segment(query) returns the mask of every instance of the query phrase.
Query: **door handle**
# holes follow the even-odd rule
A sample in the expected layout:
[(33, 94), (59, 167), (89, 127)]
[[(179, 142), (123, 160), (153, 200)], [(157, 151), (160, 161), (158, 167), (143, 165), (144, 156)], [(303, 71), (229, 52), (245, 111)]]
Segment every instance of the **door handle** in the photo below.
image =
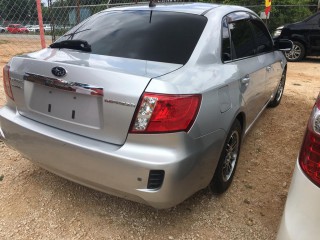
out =
[(270, 72), (272, 68), (271, 66), (267, 66), (266, 68), (267, 72)]
[(246, 76), (241, 79), (241, 83), (247, 86), (249, 84), (250, 78), (248, 75)]

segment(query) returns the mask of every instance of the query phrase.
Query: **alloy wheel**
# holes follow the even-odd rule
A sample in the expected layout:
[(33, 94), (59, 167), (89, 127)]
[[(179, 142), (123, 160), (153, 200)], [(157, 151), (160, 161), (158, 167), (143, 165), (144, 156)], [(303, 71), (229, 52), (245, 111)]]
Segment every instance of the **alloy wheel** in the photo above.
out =
[(276, 101), (280, 101), (280, 100), (282, 96), (284, 91), (285, 81), (285, 73), (283, 73), (282, 76), (281, 81), (280, 81), (276, 95)]
[(239, 152), (239, 147), (240, 139), (239, 134), (237, 131), (233, 131), (228, 141), (228, 143), (226, 147), (226, 155), (222, 168), (222, 175), (223, 181), (227, 182), (230, 179), (235, 168), (235, 167)]
[(295, 61), (295, 60), (299, 59), (302, 53), (302, 50), (300, 46), (295, 44), (293, 44), (293, 46), (291, 50), (286, 52), (285, 53), (287, 59), (291, 61)]

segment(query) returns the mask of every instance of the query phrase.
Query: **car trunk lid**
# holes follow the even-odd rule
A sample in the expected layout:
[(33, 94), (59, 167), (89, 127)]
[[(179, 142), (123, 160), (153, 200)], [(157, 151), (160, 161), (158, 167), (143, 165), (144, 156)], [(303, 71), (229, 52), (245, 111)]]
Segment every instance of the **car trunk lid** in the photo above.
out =
[[(135, 110), (140, 98), (151, 79), (175, 70), (182, 66), (178, 64), (172, 64), (104, 56), (68, 50), (46, 49), (41, 51), (27, 55), (13, 58), (10, 64), (10, 73), (12, 89), (18, 112), (24, 116), (47, 125), (95, 139), (121, 145), (125, 141)], [(53, 74), (54, 70), (66, 70), (65, 76), (58, 77)]]

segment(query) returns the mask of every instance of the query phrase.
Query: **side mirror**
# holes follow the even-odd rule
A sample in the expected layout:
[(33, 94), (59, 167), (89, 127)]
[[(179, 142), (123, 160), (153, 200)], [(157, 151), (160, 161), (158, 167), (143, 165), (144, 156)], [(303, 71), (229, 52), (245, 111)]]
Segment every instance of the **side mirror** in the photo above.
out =
[(286, 51), (291, 51), (293, 47), (293, 42), (290, 40), (275, 40), (274, 42), (274, 46), (275, 50)]

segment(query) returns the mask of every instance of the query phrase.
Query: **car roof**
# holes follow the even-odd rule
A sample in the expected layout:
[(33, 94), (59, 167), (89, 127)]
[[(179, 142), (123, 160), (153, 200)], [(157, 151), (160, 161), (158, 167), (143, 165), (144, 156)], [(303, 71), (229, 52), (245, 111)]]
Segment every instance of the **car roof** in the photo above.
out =
[(218, 11), (220, 15), (225, 15), (232, 12), (239, 11), (244, 11), (249, 12), (256, 15), (253, 11), (247, 8), (241, 6), (233, 5), (218, 4), (204, 3), (172, 3), (157, 3), (155, 7), (149, 7), (148, 4), (122, 7), (115, 7), (107, 9), (101, 12), (120, 11), (137, 11), (148, 10), (169, 12), (188, 13), (186, 14), (204, 15), (211, 14)]
[(202, 15), (211, 10), (220, 6), (222, 5), (217, 4), (197, 3), (183, 3), (175, 4), (169, 3), (165, 4), (161, 3), (162, 4), (156, 4), (156, 6), (151, 8), (147, 5), (144, 5), (121, 7), (112, 8), (104, 11), (110, 11), (114, 10), (123, 11), (130, 11), (135, 10), (133, 11), (145, 10), (149, 10), (151, 9), (157, 11), (168, 11), (175, 12), (188, 13), (193, 14)]

